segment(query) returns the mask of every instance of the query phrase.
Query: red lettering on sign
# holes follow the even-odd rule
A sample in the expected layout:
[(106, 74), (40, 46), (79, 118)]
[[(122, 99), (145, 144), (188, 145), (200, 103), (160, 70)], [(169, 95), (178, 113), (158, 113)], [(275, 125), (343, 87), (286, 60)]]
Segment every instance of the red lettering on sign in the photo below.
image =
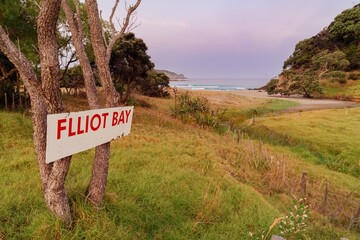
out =
[(64, 119), (60, 119), (58, 120), (58, 124), (57, 131), (58, 129), (57, 134), (57, 139), (60, 139), (61, 137), (61, 131), (66, 130), (66, 126), (61, 125), (66, 122), (66, 118)]
[(112, 126), (118, 125), (117, 124), (117, 122), (118, 112), (113, 112)]
[(130, 112), (131, 114), (131, 110), (127, 110), (126, 112), (125, 110), (126, 116), (126, 123), (128, 123)]
[(112, 126), (128, 123), (130, 114), (131, 114), (131, 110), (127, 110), (125, 111), (117, 112), (113, 112), (112, 125)]
[(85, 129), (85, 133), (87, 133), (89, 128), (89, 116), (86, 116), (86, 120)]
[(76, 132), (74, 131), (72, 131), (73, 126), (72, 121), (74, 119), (70, 118), (69, 119), (69, 128), (68, 135), (69, 137), (72, 136), (76, 135)]
[(81, 119), (83, 118), (79, 117), (78, 116), (77, 129), (77, 135), (83, 134), (84, 133), (84, 129), (81, 129)]
[(110, 113), (104, 113), (102, 114), (103, 118), (103, 127), (105, 130), (106, 126), (106, 119), (109, 114)]
[[(92, 131), (97, 131), (99, 128), (101, 124), (101, 118), (99, 114), (95, 114), (91, 119), (90, 123), (90, 127)], [(94, 120), (95, 118), (98, 119), (97, 125), (94, 126)]]
[(120, 123), (124, 124), (124, 111), (121, 111), (120, 116), (118, 122), (118, 126)]
[[(71, 117), (71, 115), (65, 118), (57, 120), (57, 138), (58, 140), (65, 137), (70, 137), (83, 134), (85, 133), (98, 131), (100, 129), (106, 129), (107, 123), (108, 118), (111, 113), (106, 112), (104, 113), (100, 113), (92, 115)], [(111, 126), (116, 126), (122, 124), (128, 124), (129, 120), (132, 110), (121, 110), (113, 112), (112, 113)]]

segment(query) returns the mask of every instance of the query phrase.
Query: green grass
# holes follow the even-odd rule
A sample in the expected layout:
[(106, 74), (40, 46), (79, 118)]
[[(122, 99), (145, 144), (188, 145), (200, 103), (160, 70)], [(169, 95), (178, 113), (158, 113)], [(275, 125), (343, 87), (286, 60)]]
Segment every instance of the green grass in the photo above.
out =
[(355, 81), (351, 80), (347, 80), (349, 81), (345, 84), (335, 83), (327, 83), (322, 85), (324, 93), (325, 96), (331, 98), (350, 99), (359, 99), (360, 97), (360, 81), (358, 80)]
[(296, 113), (260, 119), (257, 119), (256, 127), (251, 130), (253, 135), (270, 142), (282, 145), (288, 145), (304, 159), (309, 160), (318, 164), (322, 164), (333, 170), (350, 174), (360, 178), (360, 163), (359, 159), (360, 151), (360, 128), (357, 127), (360, 116), (360, 108), (353, 108), (351, 109), (344, 109), (316, 111)]
[(251, 106), (251, 105), (244, 108), (232, 108), (227, 110), (224, 116), (225, 121), (229, 121), (232, 128), (237, 128), (247, 119), (254, 117), (260, 117), (272, 113), (283, 110), (289, 109), (299, 105), (299, 103), (293, 101), (289, 101), (276, 99), (271, 99), (264, 102)]
[[(1, 112), (0, 117), (1, 130), (1, 182), (0, 193), (3, 197), (0, 203), (0, 235), (8, 239), (51, 239), (55, 238), (70, 239), (86, 238), (121, 239), (245, 239), (250, 231), (271, 224), (273, 218), (280, 214), (260, 194), (250, 187), (240, 183), (224, 174), (216, 165), (212, 151), (204, 145), (206, 138), (185, 128), (183, 132), (179, 132), (169, 127), (157, 126), (140, 123), (134, 123), (132, 136), (113, 142), (108, 185), (105, 202), (101, 210), (96, 212), (84, 202), (82, 195), (90, 178), (92, 150), (74, 156), (67, 180), (67, 185), (74, 213), (74, 222), (72, 228), (68, 229), (63, 226), (50, 215), (43, 203), (35, 157), (32, 149), (30, 120), (19, 115)], [(143, 121), (152, 121), (145, 116)]]
[[(335, 172), (291, 156), (287, 148), (264, 146), (268, 154), (286, 156), (289, 171), (285, 187), (275, 191), (265, 180), (276, 166), (266, 163), (264, 168), (258, 170), (252, 163), (260, 154), (251, 150), (256, 142), (244, 140), (240, 143), (228, 136), (220, 136), (211, 130), (183, 124), (179, 121), (171, 118), (164, 104), (171, 105), (172, 99), (159, 101), (161, 107), (149, 109), (136, 108), (131, 135), (113, 142), (111, 156), (108, 183), (104, 202), (98, 212), (85, 202), (83, 194), (90, 178), (91, 168), (94, 151), (90, 150), (77, 154), (73, 158), (66, 184), (70, 198), (73, 220), (71, 226), (64, 226), (49, 213), (43, 201), (40, 181), (32, 141), (31, 120), (21, 114), (0, 112), (0, 197), (0, 239), (179, 239), (249, 239), (248, 233), (267, 230), (276, 218), (286, 214), (291, 205), (291, 194), (288, 187), (293, 185), (301, 171), (308, 170), (312, 183), (330, 181), (333, 193), (347, 192), (358, 188), (360, 181), (341, 173)], [(332, 223), (332, 219), (315, 212), (307, 235), (315, 239), (332, 239), (345, 236), (351, 239), (357, 239), (358, 233), (346, 231), (346, 225)], [(267, 105), (259, 107), (259, 109), (282, 109), (290, 103), (274, 101)], [(345, 213), (351, 212), (356, 201), (351, 199)]]

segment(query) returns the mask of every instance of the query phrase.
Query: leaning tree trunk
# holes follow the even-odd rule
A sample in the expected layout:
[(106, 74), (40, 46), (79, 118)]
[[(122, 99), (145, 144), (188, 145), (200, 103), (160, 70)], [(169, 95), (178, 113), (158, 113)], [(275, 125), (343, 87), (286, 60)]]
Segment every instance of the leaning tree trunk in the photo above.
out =
[(56, 27), (60, 6), (60, 1), (44, 0), (42, 2), (37, 24), (38, 34), (39, 49), (41, 64), (41, 75), (42, 81), (39, 81), (34, 71), (30, 62), (11, 41), (2, 27), (0, 27), (0, 49), (17, 68), (31, 99), (31, 109), (34, 133), (33, 138), (38, 161), (40, 175), (46, 204), (51, 211), (58, 217), (66, 221), (70, 221), (70, 209), (64, 185), (65, 180), (70, 164), (70, 157), (65, 158), (49, 165), (45, 163), (46, 153), (46, 121), (48, 113), (58, 113), (63, 111), (63, 107), (59, 87), (59, 78), (60, 74), (56, 38)]
[[(76, 16), (73, 12), (68, 1), (66, 0), (62, 0), (62, 6), (69, 24), (70, 30), (72, 34), (73, 41), (84, 77), (86, 91), (89, 105), (91, 109), (96, 109), (100, 108), (99, 100), (96, 94), (96, 90), (94, 74), (90, 64), (90, 62), (83, 44), (83, 40), (84, 36), (80, 18), (80, 11), (79, 2), (75, 0), (76, 8)], [(89, 201), (96, 206), (100, 204), (104, 195), (107, 178), (108, 166), (110, 151), (110, 144), (106, 143), (96, 147), (91, 181), (86, 191), (86, 195)]]
[[(119, 1), (116, 1), (110, 19), (112, 33), (108, 47), (104, 41), (101, 21), (96, 0), (86, 0), (85, 2), (88, 15), (88, 21), (90, 28), (91, 41), (93, 49), (101, 83), (105, 91), (106, 97), (106, 107), (115, 107), (119, 102), (119, 94), (117, 93), (111, 78), (109, 64), (112, 47), (117, 39), (123, 35), (128, 28), (132, 14), (140, 4), (141, 0), (137, 0), (136, 5), (128, 7), (124, 24), (118, 35), (112, 22), (113, 16)], [(100, 107), (96, 92), (94, 76), (90, 63), (82, 42), (84, 37), (83, 33), (82, 24), (80, 20), (80, 4), (78, 0), (74, 1), (76, 9), (76, 16), (73, 12), (68, 1), (69, 0), (62, 0), (62, 5), (72, 33), (73, 41), (80, 63), (84, 76), (86, 90), (90, 108), (95, 109)], [(107, 181), (109, 163), (110, 149), (110, 142), (109, 142), (96, 147), (92, 173), (90, 182), (86, 191), (86, 196), (88, 200), (94, 204), (94, 206), (99, 206), (103, 198)]]
[[(57, 33), (57, 22), (60, 10), (61, 0), (43, 0), (37, 22), (38, 44), (40, 56), (42, 87), (44, 92), (44, 97), (46, 101), (48, 113), (52, 114), (64, 112), (63, 102), (61, 98), (60, 83), (60, 67), (58, 54)], [(65, 180), (69, 169), (71, 157), (67, 157), (50, 164), (52, 168), (52, 170), (49, 176), (47, 176), (47, 184), (45, 190), (45, 201), (50, 210), (65, 220), (70, 220), (70, 209), (67, 194), (65, 188)], [(47, 164), (43, 162), (39, 164)]]
[[(107, 61), (106, 46), (103, 38), (102, 29), (98, 8), (96, 0), (86, 0), (85, 2), (88, 15), (88, 21), (90, 26), (91, 40), (101, 83), (105, 91), (106, 97), (106, 107), (115, 107), (119, 101), (119, 96), (115, 89), (111, 78), (110, 71), (109, 62)], [(107, 182), (109, 162), (110, 152), (110, 142), (97, 146), (94, 160), (92, 174), (86, 193), (87, 199), (96, 206), (99, 206), (104, 196)]]
[(96, 93), (95, 77), (83, 42), (84, 38), (83, 26), (80, 17), (80, 3), (76, 0), (74, 1), (76, 6), (76, 15), (72, 10), (68, 1), (69, 0), (62, 0), (62, 8), (64, 11), (66, 18), (68, 22), (72, 37), (72, 42), (74, 45), (76, 52), (76, 54), (79, 60), (80, 66), (82, 70), (84, 78), (86, 92), (88, 103), (91, 109), (99, 109), (100, 107), (99, 100)]

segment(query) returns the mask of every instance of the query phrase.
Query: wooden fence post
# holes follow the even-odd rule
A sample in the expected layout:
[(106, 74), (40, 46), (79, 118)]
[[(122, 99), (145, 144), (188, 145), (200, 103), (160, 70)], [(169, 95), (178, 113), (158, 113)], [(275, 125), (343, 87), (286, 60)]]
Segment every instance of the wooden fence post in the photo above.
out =
[(12, 93), (12, 111), (15, 111), (15, 93)]
[(304, 171), (303, 171), (302, 175), (301, 184), (301, 192), (302, 198), (306, 198), (307, 194), (307, 185), (306, 187), (307, 181), (307, 177), (308, 173)]
[(20, 91), (19, 94), (19, 108), (22, 109), (23, 107), (22, 103), (22, 99), (21, 95), (22, 95)]
[(350, 230), (350, 229), (358, 224), (359, 224), (360, 214), (360, 207), (359, 207), (356, 214), (354, 216), (351, 220), (349, 225), (348, 230)]
[(324, 199), (322, 209), (323, 207), (323, 211), (325, 214), (327, 207), (328, 195), (328, 191), (329, 185), (327, 181), (325, 184), (325, 188)]
[(4, 93), (5, 101), (5, 111), (8, 111), (8, 104), (7, 97), (7, 93)]

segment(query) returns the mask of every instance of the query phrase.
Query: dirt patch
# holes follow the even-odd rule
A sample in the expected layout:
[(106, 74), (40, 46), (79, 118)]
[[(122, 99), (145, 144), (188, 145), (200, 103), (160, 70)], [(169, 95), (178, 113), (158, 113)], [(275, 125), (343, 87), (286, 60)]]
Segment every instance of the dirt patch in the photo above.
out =
[(298, 96), (291, 96), (289, 97), (269, 95), (264, 91), (256, 90), (240, 90), (238, 91), (230, 91), (231, 94), (234, 94), (247, 97), (249, 98), (278, 99), (296, 102), (300, 104), (285, 111), (289, 112), (304, 111), (324, 109), (350, 108), (353, 107), (360, 107), (360, 103), (356, 102), (345, 101), (326, 99), (311, 99)]

